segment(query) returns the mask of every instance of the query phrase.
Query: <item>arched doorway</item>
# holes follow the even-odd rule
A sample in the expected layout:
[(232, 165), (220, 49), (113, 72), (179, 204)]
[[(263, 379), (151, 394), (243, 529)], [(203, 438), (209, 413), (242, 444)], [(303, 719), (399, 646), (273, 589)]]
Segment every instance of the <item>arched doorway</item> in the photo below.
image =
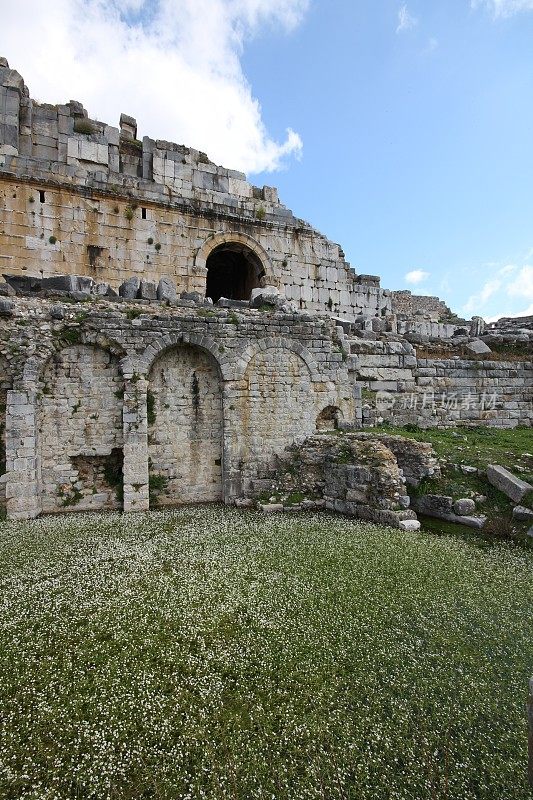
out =
[(222, 244), (214, 249), (207, 259), (206, 296), (216, 302), (222, 297), (235, 300), (249, 301), (253, 289), (261, 286), (265, 273), (264, 267), (259, 258), (254, 252), (243, 244), (230, 242)]
[(170, 506), (186, 503), (220, 501), (223, 497), (223, 475), (222, 454), (223, 424), (221, 382), (218, 364), (210, 353), (193, 345), (181, 344), (164, 351), (157, 357), (149, 373), (149, 388), (147, 398), (148, 424), (148, 438), (151, 505)]

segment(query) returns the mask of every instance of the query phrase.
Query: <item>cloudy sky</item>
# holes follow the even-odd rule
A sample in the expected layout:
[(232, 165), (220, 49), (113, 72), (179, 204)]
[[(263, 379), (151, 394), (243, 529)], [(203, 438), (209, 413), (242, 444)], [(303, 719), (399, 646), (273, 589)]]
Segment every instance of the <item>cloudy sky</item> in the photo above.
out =
[(256, 184), (278, 185), (282, 201), (341, 245), (356, 271), (381, 275), (383, 286), (442, 296), (458, 313), (488, 317), (533, 312), (533, 0), (173, 0), (1, 0), (0, 51), (23, 74), (33, 97), (48, 102), (81, 99), (92, 116), (116, 125), (121, 111), (137, 117), (140, 135), (170, 139), (206, 151), (215, 162), (246, 171)]

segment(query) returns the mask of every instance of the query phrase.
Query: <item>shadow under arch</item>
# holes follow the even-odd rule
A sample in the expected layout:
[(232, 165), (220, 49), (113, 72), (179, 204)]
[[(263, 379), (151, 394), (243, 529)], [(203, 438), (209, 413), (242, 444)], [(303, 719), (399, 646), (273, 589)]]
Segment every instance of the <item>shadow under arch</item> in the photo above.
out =
[(215, 302), (223, 296), (229, 299), (249, 301), (252, 289), (275, 283), (275, 277), (271, 262), (267, 252), (256, 240), (246, 234), (229, 232), (216, 234), (210, 237), (199, 250), (195, 259), (195, 268), (205, 271), (206, 283), (206, 295)]

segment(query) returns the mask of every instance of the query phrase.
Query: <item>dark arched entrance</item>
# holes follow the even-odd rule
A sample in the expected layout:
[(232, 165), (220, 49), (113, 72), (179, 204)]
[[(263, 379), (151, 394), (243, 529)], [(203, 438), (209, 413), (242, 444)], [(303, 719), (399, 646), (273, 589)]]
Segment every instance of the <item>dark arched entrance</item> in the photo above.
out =
[(216, 302), (222, 297), (235, 300), (249, 300), (253, 289), (261, 286), (265, 273), (262, 263), (255, 253), (244, 245), (236, 243), (225, 243), (214, 249), (207, 259), (207, 269), (206, 296)]

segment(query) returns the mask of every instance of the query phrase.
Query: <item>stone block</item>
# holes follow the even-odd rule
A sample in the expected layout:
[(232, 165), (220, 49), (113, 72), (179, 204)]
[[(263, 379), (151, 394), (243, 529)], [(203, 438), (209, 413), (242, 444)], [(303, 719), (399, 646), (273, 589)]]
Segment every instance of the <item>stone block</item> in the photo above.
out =
[(157, 290), (158, 286), (155, 282), (146, 280), (142, 280), (140, 284), (138, 296), (140, 299), (149, 300), (157, 300)]
[(80, 291), (79, 283), (77, 276), (71, 275), (58, 275), (42, 279), (41, 282), (42, 288), (48, 290), (54, 290), (70, 292), (75, 292)]
[(490, 353), (492, 352), (490, 347), (484, 342), (479, 339), (476, 339), (466, 344), (466, 349), (475, 354), (480, 355)]
[(487, 468), (487, 477), (490, 483), (505, 494), (516, 503), (520, 503), (524, 497), (529, 492), (533, 491), (533, 486), (517, 477), (501, 466), (497, 465), (489, 465)]
[(140, 280), (137, 276), (133, 276), (122, 283), (119, 287), (119, 296), (128, 299), (133, 299), (137, 298), (140, 286)]
[(404, 531), (409, 532), (415, 532), (421, 530), (421, 525), (420, 521), (413, 519), (408, 519), (404, 520), (399, 520), (399, 528)]
[(533, 510), (528, 508), (524, 506), (515, 506), (513, 509), (513, 518), (518, 521), (522, 521), (529, 522), (533, 523)]
[(454, 502), (453, 507), (455, 513), (460, 516), (468, 516), (474, 513), (476, 507), (474, 501), (468, 498), (462, 498), (464, 499), (459, 499)]
[(157, 288), (157, 299), (161, 301), (166, 301), (168, 302), (175, 301), (177, 297), (177, 292), (176, 287), (174, 283), (170, 278), (163, 276), (159, 281)]

